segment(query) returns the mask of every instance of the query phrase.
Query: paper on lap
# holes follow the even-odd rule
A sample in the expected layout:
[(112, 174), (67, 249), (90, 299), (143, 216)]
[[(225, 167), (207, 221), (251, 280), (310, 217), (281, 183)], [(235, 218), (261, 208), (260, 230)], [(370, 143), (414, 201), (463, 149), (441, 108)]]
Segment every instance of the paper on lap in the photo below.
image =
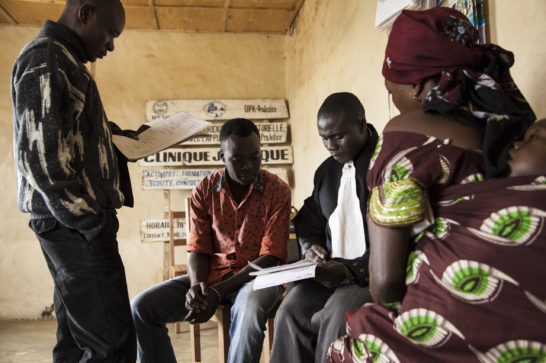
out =
[(257, 270), (249, 274), (256, 277), (253, 284), (253, 290), (261, 289), (303, 279), (314, 278), (315, 276), (316, 263), (304, 260), (300, 260), (291, 264), (276, 266), (268, 268), (261, 268), (249, 261), (250, 266)]

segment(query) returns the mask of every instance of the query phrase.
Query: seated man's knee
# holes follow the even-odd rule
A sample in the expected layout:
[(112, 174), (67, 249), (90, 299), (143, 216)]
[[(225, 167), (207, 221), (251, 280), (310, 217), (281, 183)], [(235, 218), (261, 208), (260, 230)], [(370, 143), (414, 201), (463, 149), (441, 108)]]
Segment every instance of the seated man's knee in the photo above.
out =
[(276, 315), (275, 322), (277, 325), (277, 322), (282, 323), (283, 321), (292, 320), (298, 315), (298, 302), (293, 299), (284, 299), (280, 305), (278, 309)]
[(247, 312), (253, 316), (261, 317), (262, 316), (267, 315), (266, 306), (261, 300), (251, 294), (246, 296), (246, 298), (241, 300), (239, 303), (234, 306), (238, 311), (239, 315), (243, 309), (243, 312)]
[(261, 325), (266, 321), (269, 311), (274, 307), (277, 300), (280, 296), (280, 290), (273, 289), (268, 291), (255, 291), (242, 295), (240, 300), (233, 306), (235, 310), (233, 315), (242, 321), (243, 320), (249, 321), (254, 321), (256, 324)]
[(154, 313), (153, 314), (154, 306), (153, 302), (151, 298), (146, 292), (142, 292), (131, 300), (131, 310), (134, 322), (139, 321), (148, 322), (153, 319)]

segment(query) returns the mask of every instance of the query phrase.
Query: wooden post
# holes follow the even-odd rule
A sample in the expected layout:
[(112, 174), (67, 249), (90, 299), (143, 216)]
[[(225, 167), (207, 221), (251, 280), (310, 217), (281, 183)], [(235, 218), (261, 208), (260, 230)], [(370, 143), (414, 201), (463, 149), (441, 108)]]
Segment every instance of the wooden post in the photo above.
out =
[(229, 332), (231, 320), (231, 304), (222, 304), (218, 306), (215, 314), (218, 324), (218, 346), (219, 350), (218, 355), (219, 363), (223, 363), (227, 362), (228, 354), (229, 350), (230, 340)]
[(195, 363), (201, 362), (201, 352), (200, 329), (200, 324), (190, 324), (190, 338), (192, 358), (192, 362)]
[[(163, 265), (163, 280), (169, 279), (171, 256), (169, 241), (164, 242)], [(164, 218), (167, 219), (169, 218), (170, 204), (171, 206), (170, 199), (170, 190), (163, 190), (164, 200)]]

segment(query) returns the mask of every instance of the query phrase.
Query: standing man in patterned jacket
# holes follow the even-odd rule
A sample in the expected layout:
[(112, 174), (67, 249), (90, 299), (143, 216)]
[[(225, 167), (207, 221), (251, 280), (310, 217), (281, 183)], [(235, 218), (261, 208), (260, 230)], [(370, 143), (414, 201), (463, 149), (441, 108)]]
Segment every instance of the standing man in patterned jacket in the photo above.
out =
[(116, 210), (124, 204), (132, 204), (132, 198), (125, 168), (120, 168), (111, 137), (111, 132), (95, 82), (83, 63), (103, 57), (114, 49), (114, 39), (120, 35), (125, 25), (124, 10), (119, 0), (68, 0), (61, 16), (57, 22), (46, 21), (38, 36), (23, 49), (14, 66), (11, 85), (14, 110), (14, 151), (18, 182), (18, 206), (21, 211), (30, 214), (30, 227), (36, 234), (55, 284), (54, 295), (55, 310), (58, 322), (57, 343), (53, 351), (53, 362), (135, 362), (136, 340), (131, 315), (124, 269), (116, 238), (118, 227)]

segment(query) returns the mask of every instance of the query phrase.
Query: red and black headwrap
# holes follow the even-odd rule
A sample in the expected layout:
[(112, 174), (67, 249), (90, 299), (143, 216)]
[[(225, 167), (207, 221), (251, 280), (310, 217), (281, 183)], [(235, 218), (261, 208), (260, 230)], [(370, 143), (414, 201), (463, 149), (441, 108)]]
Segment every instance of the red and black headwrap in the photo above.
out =
[(430, 78), (438, 78), (438, 83), (425, 98), (424, 111), (446, 114), (457, 112), (463, 112), (484, 130), (483, 151), (485, 159), (487, 178), (505, 176), (508, 171), (507, 152), (511, 144), (522, 136), (524, 131), (536, 118), (531, 108), (511, 78), (509, 71), (515, 60), (512, 53), (492, 44), (477, 45), (478, 33), (462, 13), (447, 7), (436, 7), (425, 11), (403, 11), (394, 22), (388, 41), (382, 71), (385, 78), (394, 83), (403, 84), (417, 83)]

